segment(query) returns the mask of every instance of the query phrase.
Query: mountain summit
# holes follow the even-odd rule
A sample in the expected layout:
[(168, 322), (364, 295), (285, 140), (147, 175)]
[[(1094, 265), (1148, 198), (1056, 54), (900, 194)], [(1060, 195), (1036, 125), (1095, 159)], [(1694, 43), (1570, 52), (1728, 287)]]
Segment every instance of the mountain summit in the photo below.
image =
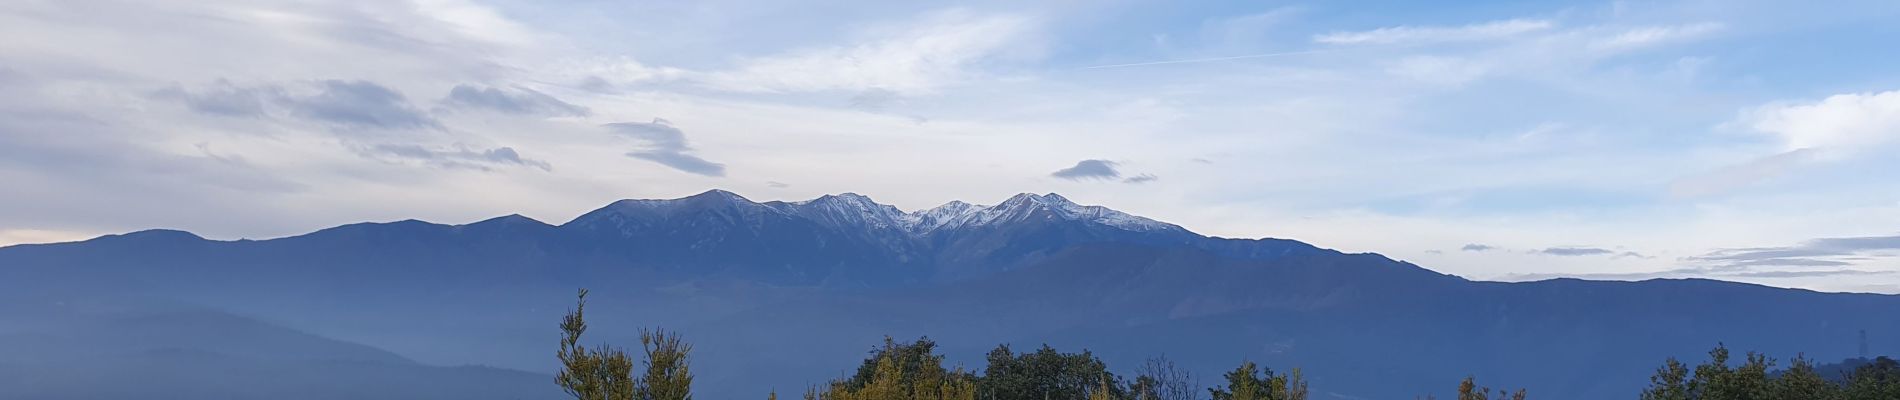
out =
[[(775, 283), (877, 286), (891, 283), (962, 280), (1007, 270), (1077, 243), (1120, 241), (1149, 244), (1189, 244), (1208, 249), (1231, 248), (1226, 240), (1203, 237), (1177, 226), (1099, 206), (1077, 204), (1058, 194), (1018, 194), (988, 207), (955, 200), (938, 207), (907, 212), (856, 193), (827, 194), (810, 200), (755, 202), (732, 192), (714, 190), (678, 199), (633, 199), (617, 201), (559, 226), (571, 238), (563, 242), (596, 244), (580, 252), (638, 254), (630, 264), (658, 264), (684, 274), (740, 275)], [(1247, 254), (1268, 254), (1257, 249)]]
[(664, 220), (679, 217), (692, 217), (701, 213), (719, 216), (731, 222), (750, 221), (756, 224), (771, 216), (803, 219), (829, 228), (878, 231), (889, 230), (921, 238), (945, 230), (968, 229), (1028, 222), (1038, 219), (1058, 220), (1098, 225), (1136, 232), (1167, 232), (1190, 233), (1184, 228), (1099, 206), (1080, 205), (1056, 193), (1042, 194), (1023, 193), (1011, 197), (993, 206), (976, 205), (955, 200), (935, 208), (906, 212), (892, 206), (878, 203), (869, 197), (854, 193), (828, 194), (810, 200), (789, 202), (775, 201), (759, 203), (725, 190), (712, 190), (680, 199), (635, 199), (621, 200), (585, 214), (566, 224), (572, 226), (616, 225), (629, 220)]

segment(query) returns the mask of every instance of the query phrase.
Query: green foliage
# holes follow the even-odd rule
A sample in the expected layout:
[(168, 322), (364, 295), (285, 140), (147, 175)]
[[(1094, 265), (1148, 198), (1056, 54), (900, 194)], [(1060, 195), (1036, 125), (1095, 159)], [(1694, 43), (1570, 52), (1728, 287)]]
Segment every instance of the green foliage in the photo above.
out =
[(1275, 396), (1275, 389), (1284, 388), (1284, 378), (1275, 375), (1270, 368), (1263, 370), (1252, 361), (1244, 361), (1242, 365), (1234, 370), (1223, 375), (1228, 384), (1223, 388), (1209, 388), (1210, 396), (1215, 400), (1282, 400), (1284, 396)]
[(1088, 400), (1116, 400), (1117, 398), (1113, 396), (1117, 388), (1112, 386), (1108, 379), (1101, 379), (1095, 389), (1089, 393)]
[(1127, 397), (1126, 389), (1115, 375), (1107, 371), (1107, 365), (1086, 350), (1080, 353), (1061, 353), (1046, 345), (1033, 352), (1016, 354), (1006, 345), (1001, 345), (988, 354), (984, 376), (978, 380), (978, 395), (984, 399), (1086, 399), (1093, 393), (1106, 390), (1108, 396), (1119, 399)]
[(1234, 370), (1222, 375), (1227, 382), (1227, 386), (1207, 389), (1214, 400), (1306, 400), (1309, 390), (1302, 371), (1295, 368), (1291, 374), (1277, 375), (1269, 368), (1261, 367), (1250, 361), (1246, 361)]
[[(1481, 387), (1476, 384), (1475, 377), (1467, 377), (1460, 384), (1458, 390), (1458, 400), (1491, 400), (1491, 389), (1487, 387)], [(1514, 392), (1503, 389), (1496, 390), (1496, 398), (1500, 400), (1508, 399), (1511, 400), (1524, 400), (1527, 394), (1526, 390), (1520, 389)]]
[(1651, 377), (1651, 385), (1640, 395), (1643, 400), (1883, 400), (1900, 399), (1900, 364), (1884, 357), (1857, 369), (1843, 378), (1842, 382), (1831, 381), (1820, 373), (1811, 361), (1800, 355), (1792, 360), (1788, 368), (1777, 375), (1770, 372), (1774, 369), (1775, 361), (1757, 353), (1747, 353), (1739, 366), (1729, 366), (1730, 353), (1726, 346), (1718, 346), (1709, 352), (1709, 360), (1693, 368), (1693, 376), (1689, 375), (1690, 368), (1671, 358)]
[(1640, 395), (1640, 400), (1690, 400), (1690, 391), (1688, 385), (1688, 370), (1686, 366), (1674, 358), (1667, 359), (1664, 366), (1658, 368), (1657, 372), (1651, 377), (1651, 386)]
[(1900, 399), (1900, 363), (1886, 357), (1880, 357), (1872, 362), (1857, 369), (1847, 377), (1848, 383), (1842, 390), (1841, 399), (1850, 400)]
[(642, 379), (636, 381), (636, 388), (641, 400), (690, 400), (692, 377), (688, 360), (692, 345), (684, 343), (678, 335), (661, 329), (642, 330), (640, 338), (646, 357), (646, 372)]
[[(888, 337), (850, 376), (806, 389), (804, 400), (1196, 400), (1193, 378), (1164, 359), (1152, 359), (1142, 366), (1134, 380), (1125, 384), (1090, 352), (1062, 353), (1046, 345), (1033, 352), (1017, 354), (1004, 344), (989, 353), (983, 375), (945, 367), (934, 342), (925, 337), (902, 345)], [(1837, 382), (1824, 377), (1811, 360), (1797, 355), (1786, 370), (1774, 373), (1775, 361), (1759, 353), (1746, 353), (1739, 365), (1730, 366), (1731, 352), (1723, 345), (1710, 350), (1708, 360), (1692, 368), (1671, 357), (1658, 368), (1638, 398), (1645, 400), (1900, 400), (1900, 362), (1884, 357), (1860, 366)], [(589, 348), (580, 343), (588, 327), (585, 318), (587, 289), (578, 292), (576, 307), (563, 318), (557, 358), (563, 363), (554, 380), (566, 393), (577, 400), (690, 400), (693, 377), (689, 360), (692, 349), (677, 333), (656, 329), (640, 332), (645, 371), (636, 377), (632, 358), (622, 349), (606, 345)], [(1235, 369), (1222, 375), (1225, 385), (1206, 389), (1213, 400), (1308, 400), (1310, 392), (1301, 369), (1282, 375), (1248, 360)], [(1526, 391), (1492, 390), (1467, 377), (1458, 385), (1457, 400), (1526, 400)], [(768, 394), (768, 400), (777, 400), (776, 390)]]
[(579, 291), (576, 308), (564, 317), (561, 327), (563, 334), (557, 356), (564, 368), (557, 372), (556, 380), (565, 392), (579, 400), (634, 400), (635, 382), (631, 375), (633, 362), (623, 350), (603, 345), (594, 349), (589, 349), (579, 344), (579, 340), (588, 327), (584, 319), (587, 291), (583, 289)]
[(1309, 389), (1302, 369), (1298, 368), (1294, 368), (1286, 380), (1287, 385), (1285, 391), (1287, 400), (1308, 400)]
[(888, 357), (899, 371), (899, 384), (907, 387), (915, 385), (918, 379), (931, 379), (945, 374), (942, 364), (943, 356), (934, 354), (937, 344), (926, 337), (907, 344), (896, 343), (892, 338), (886, 337), (883, 346), (872, 351), (853, 376), (843, 382), (847, 387), (855, 389), (870, 384), (876, 377), (881, 362)]
[(641, 377), (634, 377), (634, 363), (625, 350), (605, 345), (590, 349), (580, 345), (580, 339), (587, 329), (584, 313), (588, 291), (582, 288), (578, 293), (577, 306), (563, 318), (561, 329), (563, 334), (556, 357), (562, 362), (562, 369), (556, 373), (556, 383), (568, 394), (577, 400), (690, 400), (691, 375), (687, 365), (691, 347), (676, 335), (662, 330), (643, 331), (641, 335), (647, 370)]
[(1770, 398), (1779, 399), (1804, 399), (1827, 400), (1839, 398), (1838, 392), (1828, 380), (1817, 372), (1812, 362), (1801, 356), (1797, 356), (1791, 363), (1788, 369), (1782, 373), (1780, 377), (1772, 382), (1774, 394)]
[(943, 356), (934, 353), (935, 343), (924, 337), (911, 344), (899, 344), (887, 336), (883, 347), (873, 351), (852, 377), (828, 383), (822, 392), (815, 388), (807, 390), (806, 400), (974, 400), (977, 389), (975, 377), (959, 368), (947, 371), (942, 364)]

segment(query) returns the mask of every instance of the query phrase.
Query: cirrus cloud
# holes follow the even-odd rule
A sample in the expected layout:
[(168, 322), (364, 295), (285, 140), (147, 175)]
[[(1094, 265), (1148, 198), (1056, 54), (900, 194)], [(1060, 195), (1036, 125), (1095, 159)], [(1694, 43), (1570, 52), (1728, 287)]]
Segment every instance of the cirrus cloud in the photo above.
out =
[(1364, 31), (1343, 31), (1317, 35), (1312, 38), (1314, 42), (1330, 44), (1382, 44), (1482, 40), (1504, 38), (1532, 32), (1547, 30), (1556, 26), (1555, 21), (1532, 19), (1511, 19), (1451, 27), (1435, 26), (1396, 26)]
[(931, 14), (917, 21), (872, 29), (865, 39), (849, 45), (813, 48), (772, 56), (747, 59), (736, 69), (711, 73), (701, 77), (706, 85), (719, 89), (744, 92), (876, 91), (904, 95), (931, 93), (944, 86), (972, 78), (976, 64), (1036, 53), (1027, 37), (1033, 28), (1031, 19), (1013, 14), (980, 15), (958, 9)]

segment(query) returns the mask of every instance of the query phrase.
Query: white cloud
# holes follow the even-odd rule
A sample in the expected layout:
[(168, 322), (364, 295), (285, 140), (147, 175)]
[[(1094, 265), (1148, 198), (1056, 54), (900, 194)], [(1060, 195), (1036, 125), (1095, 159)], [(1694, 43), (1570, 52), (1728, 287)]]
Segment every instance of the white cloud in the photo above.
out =
[(737, 69), (713, 73), (705, 79), (707, 84), (718, 89), (746, 92), (857, 91), (880, 89), (908, 95), (933, 92), (941, 87), (977, 77), (982, 73), (975, 70), (980, 63), (1034, 54), (1034, 49), (1027, 37), (1034, 27), (1032, 19), (1011, 15), (977, 15), (961, 11), (938, 12), (914, 23), (875, 29), (863, 40), (855, 44), (807, 49), (779, 55), (745, 60)]
[(1400, 59), (1386, 68), (1388, 73), (1416, 81), (1439, 85), (1460, 85), (1480, 78), (1489, 72), (1490, 66), (1483, 62), (1459, 57), (1435, 56), (1413, 56)]
[(544, 71), (552, 80), (561, 84), (577, 86), (586, 89), (601, 92), (616, 91), (636, 85), (662, 83), (685, 80), (695, 75), (693, 71), (675, 67), (653, 66), (647, 65), (629, 57), (617, 56), (603, 58), (562, 60), (551, 65)]
[(1782, 152), (1671, 181), (1668, 191), (1670, 199), (1700, 198), (1729, 192), (1789, 173), (1799, 167), (1817, 162), (1837, 161), (1856, 156), (1900, 139), (1900, 90), (1875, 93), (1857, 93), (1834, 95), (1817, 102), (1786, 102), (1762, 106), (1743, 113), (1743, 117), (1733, 124), (1778, 137), (1782, 142)]
[(1834, 95), (1815, 103), (1780, 104), (1761, 107), (1745, 117), (1746, 123), (1755, 130), (1780, 136), (1789, 150), (1808, 149), (1827, 149), (1831, 152), (1846, 151), (1866, 146), (1881, 145), (1900, 139), (1900, 90), (1875, 93), (1858, 93)]
[(431, 17), (451, 30), (467, 37), (498, 44), (513, 46), (533, 45), (540, 34), (512, 21), (494, 10), (466, 0), (413, 0), (418, 15)]
[(1654, 26), (1629, 29), (1607, 37), (1601, 38), (1592, 42), (1590, 47), (1600, 50), (1621, 50), (1638, 48), (1697, 39), (1721, 30), (1724, 26), (1718, 23), (1704, 22), (1691, 24), (1670, 26)]
[(1417, 42), (1438, 42), (1483, 40), (1505, 38), (1549, 29), (1555, 27), (1556, 23), (1548, 20), (1528, 19), (1512, 19), (1452, 27), (1414, 26), (1401, 26), (1381, 28), (1367, 31), (1341, 31), (1313, 36), (1315, 42), (1331, 44), (1387, 44)]

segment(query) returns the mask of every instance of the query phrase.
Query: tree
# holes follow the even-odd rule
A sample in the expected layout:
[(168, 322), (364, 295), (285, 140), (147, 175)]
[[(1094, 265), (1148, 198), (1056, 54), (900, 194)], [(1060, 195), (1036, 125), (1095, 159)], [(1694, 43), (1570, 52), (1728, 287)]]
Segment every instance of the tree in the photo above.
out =
[(1773, 366), (1775, 362), (1764, 355), (1752, 351), (1745, 354), (1744, 363), (1733, 371), (1731, 384), (1735, 391), (1736, 399), (1772, 399), (1775, 384), (1769, 377), (1768, 372)]
[[(1490, 400), (1491, 393), (1491, 389), (1487, 387), (1480, 387), (1475, 382), (1475, 377), (1467, 377), (1460, 384), (1458, 390), (1458, 400)], [(1499, 389), (1496, 393), (1497, 399), (1521, 400), (1525, 400), (1527, 393), (1525, 389), (1520, 389), (1515, 392), (1511, 392), (1504, 389)]]
[(587, 329), (584, 313), (588, 291), (582, 288), (578, 293), (577, 306), (565, 316), (561, 325), (563, 335), (557, 355), (564, 368), (557, 373), (556, 381), (566, 393), (578, 400), (634, 400), (635, 379), (631, 376), (632, 362), (625, 352), (619, 349), (603, 345), (595, 349), (589, 349), (579, 344), (580, 337)]
[(830, 382), (822, 393), (815, 388), (807, 392), (807, 400), (974, 400), (977, 389), (973, 376), (959, 368), (953, 371), (945, 369), (942, 365), (943, 356), (934, 353), (935, 343), (924, 337), (911, 344), (899, 344), (887, 336), (881, 348), (873, 350), (855, 374), (847, 378)]
[(1117, 400), (1113, 395), (1115, 391), (1110, 382), (1106, 379), (1101, 379), (1096, 388), (1089, 393), (1088, 400)]
[(1102, 386), (1101, 382), (1105, 380), (1111, 398), (1126, 398), (1126, 392), (1116, 376), (1108, 372), (1105, 364), (1086, 350), (1080, 353), (1061, 353), (1046, 345), (1034, 352), (1018, 354), (1012, 352), (1007, 345), (1001, 345), (988, 354), (984, 376), (977, 381), (979, 398), (988, 399), (1083, 399)]
[(1476, 386), (1475, 381), (1475, 377), (1468, 376), (1459, 384), (1457, 400), (1487, 400), (1489, 388), (1485, 388), (1481, 389)]
[(1878, 399), (1887, 400), (1900, 398), (1900, 363), (1888, 357), (1879, 357), (1870, 363), (1859, 367), (1847, 377), (1848, 382), (1840, 398), (1848, 400), (1873, 400)]
[(604, 344), (592, 349), (581, 345), (579, 341), (588, 328), (584, 315), (588, 290), (579, 289), (576, 307), (564, 317), (560, 327), (563, 333), (557, 355), (563, 366), (554, 379), (564, 392), (578, 400), (690, 400), (691, 377), (688, 360), (691, 349), (678, 335), (661, 330), (643, 330), (640, 339), (644, 351), (646, 370), (644, 376), (633, 376), (633, 361), (624, 350)]
[(1285, 391), (1287, 400), (1308, 400), (1309, 389), (1302, 370), (1299, 368), (1294, 368), (1291, 373), (1285, 381), (1287, 386)]
[(1138, 370), (1136, 380), (1131, 384), (1130, 393), (1135, 400), (1196, 400), (1199, 384), (1189, 372), (1178, 367), (1164, 355), (1146, 360)]
[(1779, 378), (1774, 381), (1774, 399), (1797, 399), (1830, 400), (1837, 399), (1840, 395), (1838, 388), (1817, 372), (1813, 364), (1802, 355), (1799, 355), (1791, 361), (1788, 369), (1781, 374)]
[(1885, 358), (1859, 367), (1843, 376), (1841, 382), (1831, 381), (1805, 356), (1797, 355), (1786, 370), (1772, 372), (1776, 361), (1758, 353), (1748, 352), (1740, 365), (1731, 367), (1727, 362), (1731, 354), (1725, 346), (1719, 345), (1709, 352), (1709, 359), (1693, 368), (1693, 375), (1689, 374), (1690, 369), (1670, 358), (1651, 379), (1651, 386), (1643, 392), (1643, 400), (1883, 400), (1900, 399), (1900, 364)]
[(634, 384), (640, 400), (690, 400), (693, 376), (690, 371), (689, 356), (692, 348), (690, 344), (684, 343), (678, 335), (661, 329), (642, 330), (640, 338), (646, 357), (646, 374)]
[(1735, 387), (1732, 369), (1727, 364), (1729, 357), (1729, 350), (1723, 345), (1720, 344), (1709, 352), (1710, 359), (1694, 368), (1694, 376), (1689, 382), (1688, 387), (1691, 399), (1706, 400), (1729, 399), (1738, 398), (1739, 391)]
[(1208, 389), (1213, 400), (1286, 400), (1286, 378), (1282, 376), (1276, 376), (1270, 368), (1262, 368), (1251, 361), (1244, 361), (1241, 366), (1223, 375), (1227, 382), (1226, 388), (1217, 387)]
[(1651, 384), (1640, 396), (1640, 400), (1690, 400), (1690, 395), (1688, 383), (1688, 369), (1684, 364), (1673, 358), (1669, 358), (1662, 367), (1658, 368), (1657, 372), (1651, 377)]
[(888, 358), (902, 374), (900, 384), (905, 387), (916, 386), (917, 379), (926, 379), (930, 377), (944, 375), (944, 370), (942, 364), (943, 356), (935, 354), (936, 343), (925, 336), (911, 343), (905, 344), (896, 343), (892, 338), (886, 336), (882, 347), (874, 348), (852, 377), (843, 382), (851, 388), (862, 387), (872, 381), (881, 363)]

